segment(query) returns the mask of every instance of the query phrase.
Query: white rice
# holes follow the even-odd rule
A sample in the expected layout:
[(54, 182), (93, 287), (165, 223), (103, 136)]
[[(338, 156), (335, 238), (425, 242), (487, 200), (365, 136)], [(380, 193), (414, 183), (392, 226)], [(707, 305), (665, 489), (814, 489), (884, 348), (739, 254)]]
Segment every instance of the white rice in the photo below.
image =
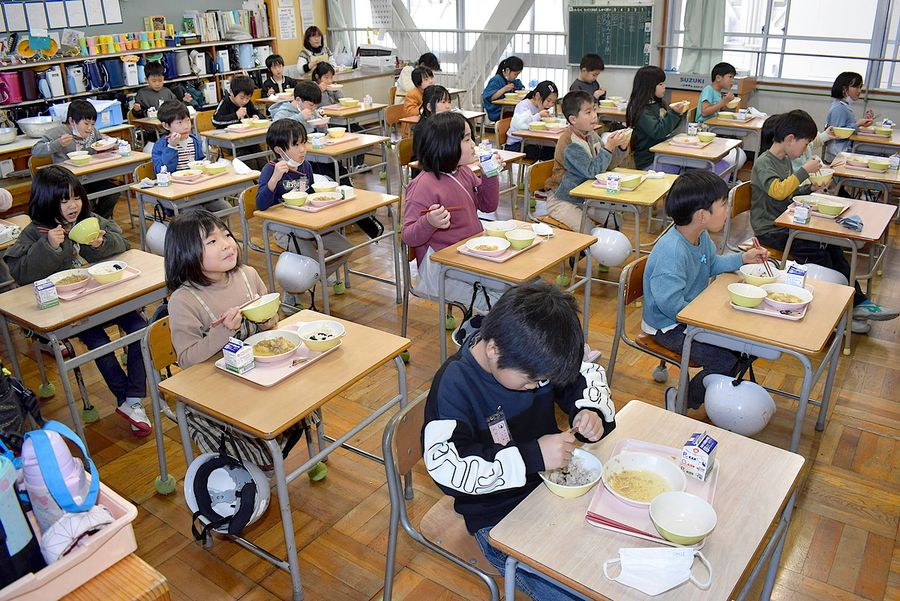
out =
[(555, 484), (567, 486), (581, 486), (589, 483), (597, 478), (599, 474), (585, 466), (582, 461), (577, 456), (573, 456), (568, 466), (555, 470), (550, 471), (546, 473), (547, 478)]

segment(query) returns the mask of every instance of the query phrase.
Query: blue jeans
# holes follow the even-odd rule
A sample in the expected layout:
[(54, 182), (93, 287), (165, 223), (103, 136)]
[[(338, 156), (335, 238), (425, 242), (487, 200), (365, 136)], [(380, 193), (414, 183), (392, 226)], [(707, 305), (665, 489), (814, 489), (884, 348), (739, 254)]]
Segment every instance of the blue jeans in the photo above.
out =
[[(580, 597), (574, 597), (551, 581), (539, 575), (517, 570), (516, 575), (516, 587), (536, 601), (580, 601)], [(475, 532), (475, 537), (486, 559), (499, 570), (501, 574), (505, 574), (505, 563), (508, 555), (491, 546), (488, 541), (488, 534), (491, 528), (485, 527)]]
[[(142, 398), (146, 396), (146, 375), (139, 341), (127, 346), (127, 373), (123, 370), (114, 353), (108, 353), (96, 359), (95, 363), (110, 390), (114, 394), (118, 405), (122, 405), (127, 397)], [(91, 350), (110, 342), (110, 339), (103, 328), (113, 324), (122, 328), (125, 332), (130, 333), (137, 331), (147, 326), (146, 321), (136, 312), (131, 311), (105, 324), (87, 330), (78, 335), (79, 339)]]

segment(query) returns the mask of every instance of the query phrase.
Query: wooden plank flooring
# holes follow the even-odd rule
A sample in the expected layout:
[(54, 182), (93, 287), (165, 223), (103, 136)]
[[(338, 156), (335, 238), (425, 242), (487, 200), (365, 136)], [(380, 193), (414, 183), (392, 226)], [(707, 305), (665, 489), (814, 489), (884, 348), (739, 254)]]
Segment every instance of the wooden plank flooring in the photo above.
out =
[[(841, 358), (827, 429), (822, 433), (814, 433), (815, 407), (809, 410), (800, 451), (809, 461), (772, 598), (780, 600), (865, 599), (900, 599), (900, 437), (900, 366), (900, 320), (874, 324), (869, 336), (853, 336), (853, 356)], [(208, 552), (192, 541), (189, 512), (180, 489), (166, 497), (155, 494), (153, 480), (157, 467), (154, 440), (133, 438), (126, 423), (114, 414), (114, 401), (92, 365), (83, 369), (90, 393), (104, 418), (87, 427), (89, 442), (104, 482), (140, 507), (135, 526), (140, 556), (169, 578), (173, 599), (244, 600), (290, 599), (288, 574), (233, 544), (219, 540)], [(330, 460), (328, 478), (315, 484), (303, 477), (293, 484), (290, 492), (306, 600), (361, 601), (381, 599), (389, 504), (382, 467), (339, 450)], [(400, 534), (394, 599), (451, 601), (486, 598), (482, 584)], [(400, 311), (390, 286), (354, 277), (351, 289), (332, 304), (335, 315), (392, 332), (400, 332)], [(408, 335), (414, 340), (407, 378), (411, 396), (427, 388), (438, 365), (436, 307), (430, 302), (412, 299)], [(340, 432), (363, 411), (392, 392), (394, 368), (383, 368), (356, 389), (348, 390), (324, 409), (330, 433)], [(655, 383), (649, 375), (655, 362), (647, 356), (627, 348), (621, 350), (613, 396), (618, 407), (635, 398), (661, 404), (665, 385)], [(595, 285), (591, 305), (590, 344), (608, 356), (615, 325), (615, 289)], [(882, 277), (873, 282), (875, 300), (896, 306), (900, 303), (900, 272), (896, 241)], [(801, 370), (793, 360), (761, 363), (756, 375), (766, 383), (799, 391)], [(776, 397), (779, 409), (770, 426), (756, 438), (783, 448), (788, 444), (796, 402)], [(274, 553), (284, 553), (278, 509), (272, 508), (245, 534)], [(442, 495), (419, 465), (415, 480), (416, 496), (410, 507), (416, 520)], [(353, 256), (354, 268), (390, 274), (390, 246), (384, 244)], [(180, 478), (186, 470), (175, 425), (165, 422), (166, 448), (170, 471)], [(358, 446), (378, 453), (386, 416), (351, 441)], [(37, 369), (18, 334), (16, 344), (28, 385), (38, 386)], [(59, 395), (42, 403), (45, 416), (69, 421), (66, 403)], [(367, 177), (356, 184), (376, 190), (384, 187), (376, 177)], [(630, 308), (627, 323), (636, 328), (641, 312)], [(304, 461), (305, 449), (289, 457), (288, 466)], [(250, 261), (264, 275), (262, 257), (255, 253)], [(123, 203), (119, 204), (119, 223), (128, 223)], [(59, 381), (49, 356), (46, 360), (53, 381)], [(669, 384), (675, 383), (678, 369), (670, 368)], [(138, 235), (126, 227), (126, 232), (135, 243)], [(690, 414), (703, 420), (703, 410)]]

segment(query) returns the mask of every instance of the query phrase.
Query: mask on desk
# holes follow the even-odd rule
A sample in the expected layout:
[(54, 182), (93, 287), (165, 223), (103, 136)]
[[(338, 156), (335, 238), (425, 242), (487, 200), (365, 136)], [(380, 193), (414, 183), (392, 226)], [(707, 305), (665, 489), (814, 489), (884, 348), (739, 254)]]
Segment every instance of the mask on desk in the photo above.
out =
[[(619, 557), (605, 561), (603, 567), (604, 574), (607, 578), (636, 589), (650, 596), (661, 594), (690, 580), (702, 590), (708, 589), (712, 581), (712, 568), (702, 553), (690, 548), (620, 548)], [(700, 582), (691, 575), (691, 568), (695, 553), (710, 573), (707, 582)], [(617, 577), (610, 576), (609, 567), (618, 562), (622, 569)]]

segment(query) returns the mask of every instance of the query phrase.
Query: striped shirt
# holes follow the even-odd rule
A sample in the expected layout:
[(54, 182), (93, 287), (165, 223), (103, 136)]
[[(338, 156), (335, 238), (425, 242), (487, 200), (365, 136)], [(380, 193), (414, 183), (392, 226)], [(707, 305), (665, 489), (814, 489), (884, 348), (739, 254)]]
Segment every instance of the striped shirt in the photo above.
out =
[(178, 157), (177, 170), (187, 169), (189, 162), (193, 161), (195, 156), (195, 146), (193, 138), (188, 137), (185, 143), (177, 146)]

